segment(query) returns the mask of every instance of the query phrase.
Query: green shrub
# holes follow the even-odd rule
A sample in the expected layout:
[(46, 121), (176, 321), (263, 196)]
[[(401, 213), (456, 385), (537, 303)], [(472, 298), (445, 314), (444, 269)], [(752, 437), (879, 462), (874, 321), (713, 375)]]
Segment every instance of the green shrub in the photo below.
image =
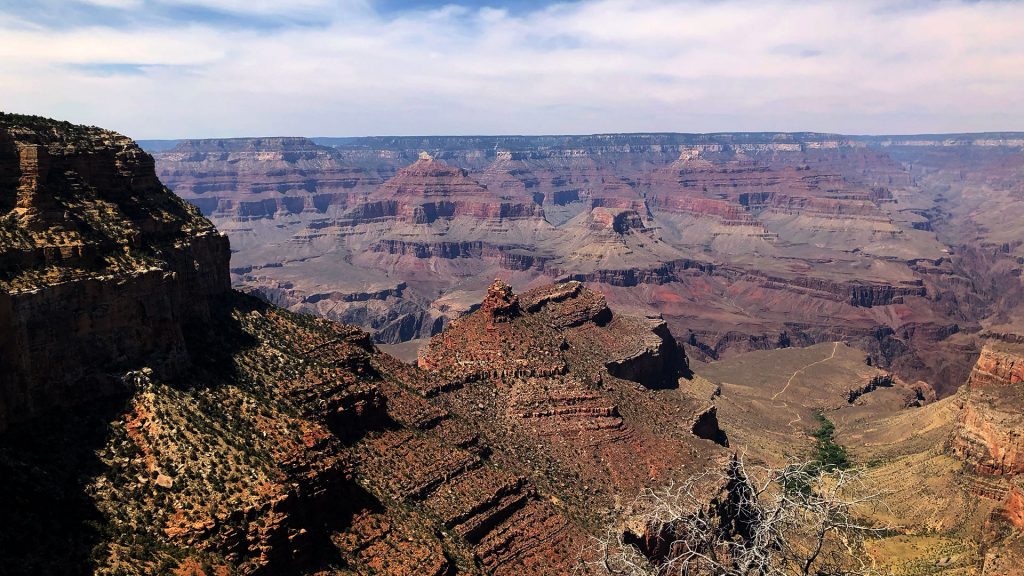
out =
[(823, 413), (819, 412), (816, 417), (820, 425), (818, 429), (811, 433), (816, 440), (813, 462), (823, 470), (848, 469), (851, 463), (845, 447), (834, 442), (835, 426)]

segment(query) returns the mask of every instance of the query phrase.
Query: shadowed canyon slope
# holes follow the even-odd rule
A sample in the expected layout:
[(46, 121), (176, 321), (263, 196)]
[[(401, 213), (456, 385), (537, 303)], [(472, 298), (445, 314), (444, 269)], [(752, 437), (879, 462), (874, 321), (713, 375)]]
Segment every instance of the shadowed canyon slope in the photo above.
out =
[(392, 344), (429, 337), (474, 306), (496, 275), (523, 289), (563, 280), (587, 281), (623, 310), (660, 313), (696, 358), (713, 359), (744, 351), (844, 340), (863, 350), (874, 365), (892, 369), (909, 381), (924, 379), (945, 395), (965, 380), (980, 339), (1019, 340), (1024, 324), (1017, 311), (1024, 298), (1020, 275), (1023, 252), (1016, 215), (1024, 189), (1024, 139), (1014, 134), (869, 138), (807, 133), (694, 135), (666, 134), (563, 137), (454, 137), (319, 139), (283, 138), (186, 141), (156, 154), (158, 175), (178, 194), (199, 206), (232, 240), (232, 279), (235, 286), (292, 310), (311, 312), (367, 328), (377, 342)]

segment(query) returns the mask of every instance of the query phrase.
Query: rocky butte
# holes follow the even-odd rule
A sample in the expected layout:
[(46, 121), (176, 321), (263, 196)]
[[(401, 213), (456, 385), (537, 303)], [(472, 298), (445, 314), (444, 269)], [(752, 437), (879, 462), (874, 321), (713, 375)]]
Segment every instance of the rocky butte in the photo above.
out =
[[(417, 155), (393, 169), (332, 165), (339, 152), (300, 140), (182, 144), (174, 152), (222, 182), (202, 189), (229, 218), (231, 243), (192, 205), (177, 198), (155, 175), (153, 158), (129, 139), (113, 132), (40, 118), (0, 114), (0, 527), (0, 567), (11, 574), (396, 574), (566, 574), (580, 569), (581, 551), (609, 530), (654, 556), (663, 525), (638, 525), (630, 502), (642, 491), (733, 466), (738, 454), (759, 464), (783, 464), (812, 453), (818, 423), (834, 422), (834, 438), (884, 491), (884, 506), (864, 514), (888, 527), (863, 554), (890, 573), (1011, 574), (1021, 555), (1020, 352), (1003, 338), (1014, 324), (1013, 308), (984, 326), (990, 341), (962, 391), (939, 400), (927, 383), (906, 380), (842, 341), (843, 331), (813, 346), (751, 352), (708, 363), (690, 355), (672, 334), (683, 316), (627, 313), (594, 284), (627, 301), (667, 285), (695, 309), (706, 294), (713, 309), (729, 296), (739, 315), (742, 288), (803, 294), (806, 300), (881, 314), (926, 310), (931, 284), (852, 284), (810, 276), (761, 274), (683, 256), (664, 236), (673, 217), (702, 233), (690, 210), (716, 214), (715, 234), (773, 243), (769, 222), (795, 217), (819, 223), (812, 234), (889, 234), (885, 196), (834, 177), (831, 140), (765, 143), (750, 136), (693, 150), (623, 136), (650, 156), (631, 156), (622, 140), (596, 138), (585, 150), (564, 139), (543, 154), (527, 145), (492, 160), (466, 152)], [(410, 278), (389, 287), (385, 276), (362, 292), (307, 289), (280, 276), (256, 298), (230, 288), (229, 256), (257, 254), (260, 235), (274, 228), (288, 244), (301, 228), (308, 257), (264, 269), (291, 274), (326, 261), (318, 249), (350, 241), (361, 249), (333, 254), (340, 270), (365, 270), (387, 262)], [(410, 364), (382, 352), (362, 328), (278, 307), (270, 299), (332, 302), (369, 322), (396, 306), (416, 306), (411, 326), (437, 311), (437, 329)], [(665, 201), (665, 220), (654, 219), (654, 195), (637, 196), (631, 186), (644, 178), (699, 183), (701, 201)], [(734, 483), (710, 483), (706, 505), (724, 525), (735, 520), (718, 504), (733, 497)], [(240, 193), (233, 179), (267, 159), (272, 190), (253, 178)], [(438, 281), (438, 272), (481, 283), (457, 297)], [(730, 203), (757, 189), (766, 211), (741, 213)], [(504, 279), (476, 277), (494, 271), (529, 272), (518, 291)], [(594, 158), (594, 149), (618, 159), (626, 181)], [(312, 169), (331, 169), (330, 193), (319, 191)], [(881, 153), (850, 144), (849, 154), (869, 164)], [(834, 213), (852, 215), (855, 232), (839, 230)], [(423, 285), (445, 294), (433, 300), (415, 300)], [(689, 350), (701, 350), (702, 335), (686, 332)], [(351, 158), (391, 158), (374, 147)], [(1005, 262), (1013, 249), (977, 255)], [(750, 156), (791, 158), (767, 167)], [(738, 290), (718, 293), (724, 277)], [(586, 264), (571, 272), (569, 255)], [(256, 266), (234, 276), (264, 273)], [(934, 272), (947, 282), (952, 268)]]

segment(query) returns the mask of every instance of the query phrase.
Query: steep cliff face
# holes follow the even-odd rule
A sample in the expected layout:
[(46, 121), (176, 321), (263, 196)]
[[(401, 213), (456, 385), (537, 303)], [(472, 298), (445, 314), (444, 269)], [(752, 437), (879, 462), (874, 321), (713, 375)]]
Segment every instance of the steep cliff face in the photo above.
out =
[[(984, 573), (1012, 573), (1024, 553), (1019, 529), (1024, 527), (1024, 416), (1024, 349), (1020, 344), (993, 343), (985, 346), (965, 385), (954, 398), (957, 414), (948, 442), (949, 452), (962, 462), (967, 471), (966, 484), (971, 494), (991, 506), (990, 527), (986, 537), (993, 541), (1004, 540), (990, 550), (986, 559)], [(1007, 524), (1019, 531), (1007, 531), (1002, 528)]]
[(1021, 409), (1024, 404), (1024, 350), (1019, 346), (998, 344), (985, 347), (959, 397), (960, 410), (951, 440), (951, 450), (979, 475), (1012, 476), (1024, 473), (1024, 414)]
[(226, 269), (229, 257), (228, 242), (196, 209), (173, 196), (153, 174), (153, 159), (130, 140), (110, 131), (73, 126), (37, 118), (0, 115), (0, 192), (4, 197), (0, 228), (0, 357), (4, 376), (0, 388), (0, 430), (13, 421), (22, 420), (56, 404), (69, 404), (119, 387), (116, 380), (104, 376), (146, 361), (167, 377), (181, 372), (190, 363), (182, 336), (183, 325), (210, 319), (209, 298), (231, 290)]

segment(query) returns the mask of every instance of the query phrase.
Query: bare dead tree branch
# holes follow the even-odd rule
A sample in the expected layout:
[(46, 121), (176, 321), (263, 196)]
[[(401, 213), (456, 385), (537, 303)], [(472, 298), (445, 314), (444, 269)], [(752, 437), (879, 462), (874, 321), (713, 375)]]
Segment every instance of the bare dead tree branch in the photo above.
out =
[(860, 576), (874, 574), (864, 552), (864, 539), (890, 530), (864, 521), (871, 507), (880, 505), (879, 494), (868, 490), (861, 470), (824, 469), (814, 463), (794, 464), (783, 468), (749, 467), (736, 456), (725, 470), (709, 470), (680, 483), (670, 483), (660, 488), (646, 488), (636, 497), (623, 519), (593, 541), (582, 553), (578, 572), (628, 576), (685, 576), (708, 575), (737, 576)]

